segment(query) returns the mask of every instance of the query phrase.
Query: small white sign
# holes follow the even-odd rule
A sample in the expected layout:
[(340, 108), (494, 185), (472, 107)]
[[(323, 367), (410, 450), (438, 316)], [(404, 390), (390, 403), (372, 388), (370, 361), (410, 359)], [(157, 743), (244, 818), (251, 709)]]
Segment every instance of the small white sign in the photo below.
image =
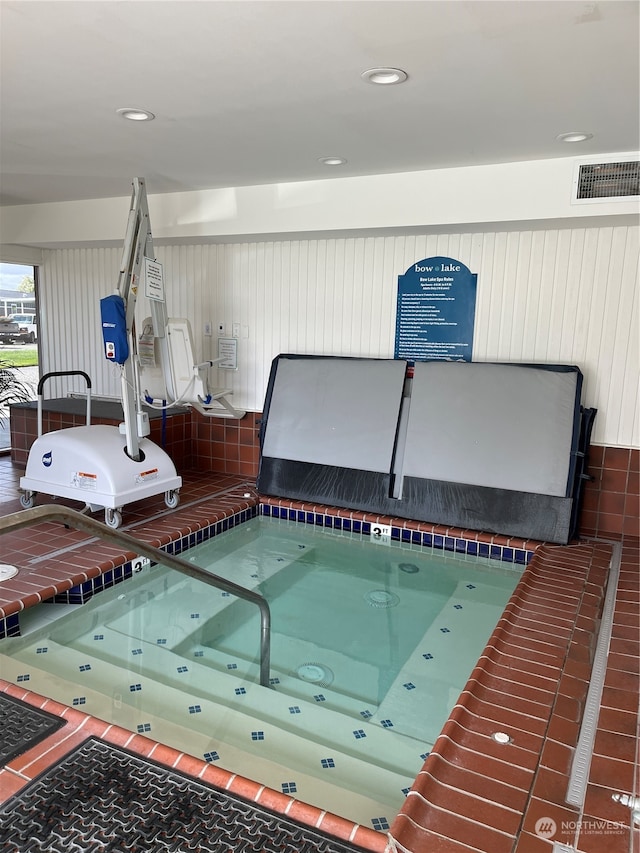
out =
[(372, 541), (386, 544), (390, 542), (392, 530), (390, 525), (386, 525), (375, 523), (371, 523), (370, 536)]
[(132, 560), (132, 569), (133, 573), (138, 573), (144, 568), (150, 565), (150, 559), (143, 556), (139, 556)]
[(162, 264), (145, 257), (145, 294), (147, 298), (159, 301), (165, 301), (164, 290), (163, 268)]
[(218, 356), (219, 360), (217, 366), (222, 369), (233, 370), (237, 370), (237, 338), (218, 338)]
[(97, 474), (93, 473), (81, 472), (72, 472), (71, 481), (70, 485), (75, 488), (78, 488), (82, 490), (97, 491)]

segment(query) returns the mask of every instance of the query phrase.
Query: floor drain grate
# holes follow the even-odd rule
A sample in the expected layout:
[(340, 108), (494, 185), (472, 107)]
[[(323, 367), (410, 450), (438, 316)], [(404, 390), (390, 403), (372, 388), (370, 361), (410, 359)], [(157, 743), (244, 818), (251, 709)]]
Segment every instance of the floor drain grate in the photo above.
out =
[(365, 601), (371, 606), (377, 608), (388, 608), (397, 606), (401, 599), (395, 593), (382, 589), (368, 591), (364, 596)]
[(303, 681), (323, 687), (328, 687), (334, 681), (334, 675), (330, 668), (320, 663), (313, 662), (303, 664), (296, 669), (296, 675)]

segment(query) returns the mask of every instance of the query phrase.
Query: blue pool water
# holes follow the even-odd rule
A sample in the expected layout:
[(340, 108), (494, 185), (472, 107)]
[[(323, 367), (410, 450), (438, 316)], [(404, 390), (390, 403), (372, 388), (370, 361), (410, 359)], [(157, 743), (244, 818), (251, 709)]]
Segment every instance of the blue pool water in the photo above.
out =
[[(259, 686), (259, 618), (256, 606), (162, 566), (146, 567), (131, 579), (98, 595), (66, 616), (29, 631), (24, 637), (0, 641), (2, 675), (16, 681), (28, 680), (30, 689), (142, 733), (366, 825), (385, 814), (394, 815), (440, 731), (520, 577), (523, 567), (474, 557), (462, 557), (393, 542), (380, 543), (355, 534), (325, 530), (276, 519), (256, 518), (189, 551), (183, 558), (264, 595), (272, 611), (271, 688)], [(40, 605), (51, 613), (56, 605)]]

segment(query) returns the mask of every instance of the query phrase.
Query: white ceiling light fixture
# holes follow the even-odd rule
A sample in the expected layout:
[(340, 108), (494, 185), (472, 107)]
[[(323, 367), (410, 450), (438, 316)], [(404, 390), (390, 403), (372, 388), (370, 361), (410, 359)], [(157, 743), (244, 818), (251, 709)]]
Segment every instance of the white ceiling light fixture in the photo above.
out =
[(586, 141), (593, 138), (593, 134), (585, 132), (573, 131), (575, 132), (568, 132), (560, 134), (556, 137), (556, 140), (565, 143), (577, 143)]
[(319, 162), (324, 165), (329, 166), (338, 166), (346, 164), (347, 160), (345, 158), (335, 157), (327, 157), (319, 158)]
[(375, 85), (391, 85), (403, 83), (408, 79), (407, 73), (400, 69), (391, 67), (378, 67), (367, 70), (360, 75), (364, 81)]
[(120, 108), (116, 110), (117, 114), (126, 119), (134, 121), (150, 121), (154, 119), (155, 115), (149, 111), (137, 108)]

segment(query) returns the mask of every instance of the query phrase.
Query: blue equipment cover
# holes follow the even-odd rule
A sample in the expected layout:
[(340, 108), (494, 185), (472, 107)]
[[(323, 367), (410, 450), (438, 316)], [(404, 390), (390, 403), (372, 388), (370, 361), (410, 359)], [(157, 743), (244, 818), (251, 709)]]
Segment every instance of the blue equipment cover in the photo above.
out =
[(124, 364), (129, 356), (129, 350), (126, 325), (126, 308), (124, 300), (118, 293), (100, 299), (100, 307), (105, 358), (119, 364)]

